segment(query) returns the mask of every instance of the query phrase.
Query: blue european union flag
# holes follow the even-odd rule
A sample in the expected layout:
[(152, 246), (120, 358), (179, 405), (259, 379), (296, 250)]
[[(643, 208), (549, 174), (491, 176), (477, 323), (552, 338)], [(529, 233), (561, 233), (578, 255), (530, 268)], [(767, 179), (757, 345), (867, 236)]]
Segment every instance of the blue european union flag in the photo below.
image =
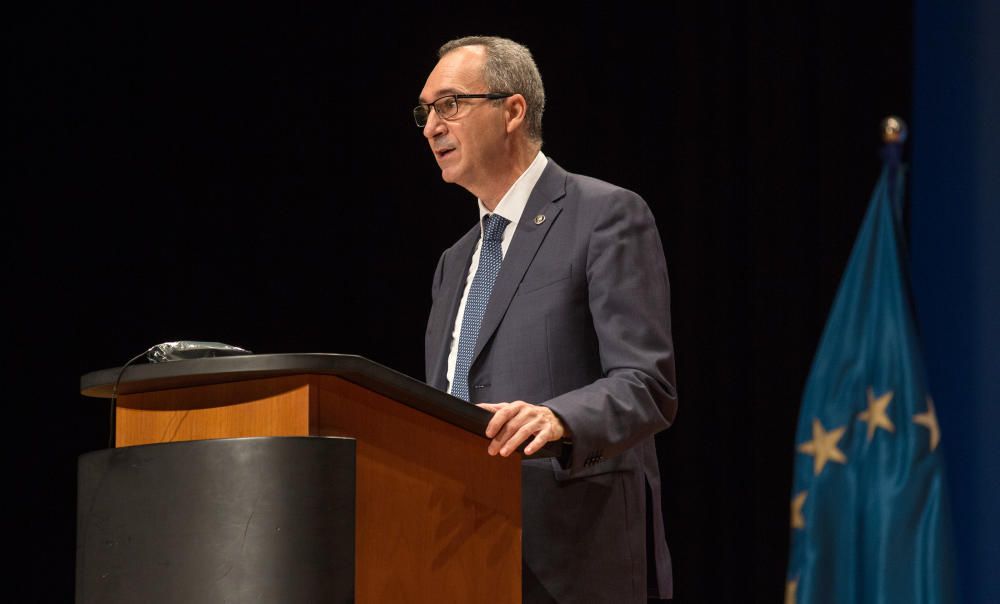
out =
[(791, 507), (791, 540), (786, 603), (942, 603), (954, 601), (952, 543), (939, 426), (927, 386), (910, 298), (900, 209), (904, 184), (898, 143), (887, 145), (884, 164), (820, 342), (804, 392), (796, 437), (796, 454)]

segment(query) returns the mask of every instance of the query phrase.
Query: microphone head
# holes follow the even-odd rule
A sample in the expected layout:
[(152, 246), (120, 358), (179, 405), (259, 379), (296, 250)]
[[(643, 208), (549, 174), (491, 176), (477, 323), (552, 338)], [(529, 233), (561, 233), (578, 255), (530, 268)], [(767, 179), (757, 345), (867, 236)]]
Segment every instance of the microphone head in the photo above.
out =
[(190, 341), (185, 340), (161, 343), (150, 348), (145, 355), (149, 363), (155, 363), (213, 357), (247, 355), (252, 354), (251, 351), (238, 347), (218, 342)]

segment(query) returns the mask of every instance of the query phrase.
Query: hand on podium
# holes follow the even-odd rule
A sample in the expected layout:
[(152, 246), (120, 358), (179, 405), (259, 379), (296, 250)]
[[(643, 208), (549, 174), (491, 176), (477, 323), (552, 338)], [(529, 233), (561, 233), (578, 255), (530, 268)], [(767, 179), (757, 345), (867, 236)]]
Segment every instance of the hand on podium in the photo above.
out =
[(549, 442), (558, 441), (568, 436), (568, 431), (558, 416), (548, 407), (532, 404), (519, 400), (514, 402), (492, 403), (483, 403), (476, 405), (495, 414), (486, 428), (486, 436), (492, 439), (487, 452), (492, 456), (499, 455), (506, 457), (518, 449), (518, 447), (530, 437), (535, 436), (523, 451), (526, 456), (536, 452)]

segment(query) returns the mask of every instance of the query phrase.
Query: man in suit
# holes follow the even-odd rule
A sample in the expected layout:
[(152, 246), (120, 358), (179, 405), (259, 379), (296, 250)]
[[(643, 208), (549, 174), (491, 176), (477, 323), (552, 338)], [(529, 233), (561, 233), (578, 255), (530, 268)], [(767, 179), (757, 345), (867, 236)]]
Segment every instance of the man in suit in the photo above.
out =
[(433, 302), (425, 340), (428, 383), (495, 413), (487, 429), (489, 455), (509, 455), (524, 443), (528, 457), (549, 441), (571, 442), (563, 459), (524, 460), (522, 470), (524, 602), (636, 602), (671, 597), (672, 579), (661, 514), (659, 473), (653, 435), (672, 423), (677, 405), (669, 314), (669, 286), (661, 242), (651, 213), (639, 195), (601, 181), (567, 172), (541, 153), (542, 81), (529, 50), (508, 39), (472, 36), (444, 44), (413, 113), (430, 145), (445, 181), (459, 184), (478, 198), (480, 222), (440, 256), (433, 283)]

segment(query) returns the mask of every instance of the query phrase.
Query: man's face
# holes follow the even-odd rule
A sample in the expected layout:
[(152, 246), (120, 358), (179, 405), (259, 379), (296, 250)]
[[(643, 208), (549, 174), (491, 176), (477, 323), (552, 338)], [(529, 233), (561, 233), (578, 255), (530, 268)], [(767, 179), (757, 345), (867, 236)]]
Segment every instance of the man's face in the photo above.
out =
[[(477, 191), (488, 189), (490, 181), (504, 163), (501, 158), (505, 151), (505, 122), (502, 108), (487, 99), (462, 99), (457, 115), (447, 120), (443, 119), (432, 109), (423, 132), (430, 145), (445, 181), (458, 184), (478, 195)], [(485, 59), (485, 50), (482, 46), (459, 47), (442, 57), (429, 76), (420, 95), (420, 103), (430, 103), (448, 94), (476, 94), (489, 92), (482, 78), (482, 70)]]

